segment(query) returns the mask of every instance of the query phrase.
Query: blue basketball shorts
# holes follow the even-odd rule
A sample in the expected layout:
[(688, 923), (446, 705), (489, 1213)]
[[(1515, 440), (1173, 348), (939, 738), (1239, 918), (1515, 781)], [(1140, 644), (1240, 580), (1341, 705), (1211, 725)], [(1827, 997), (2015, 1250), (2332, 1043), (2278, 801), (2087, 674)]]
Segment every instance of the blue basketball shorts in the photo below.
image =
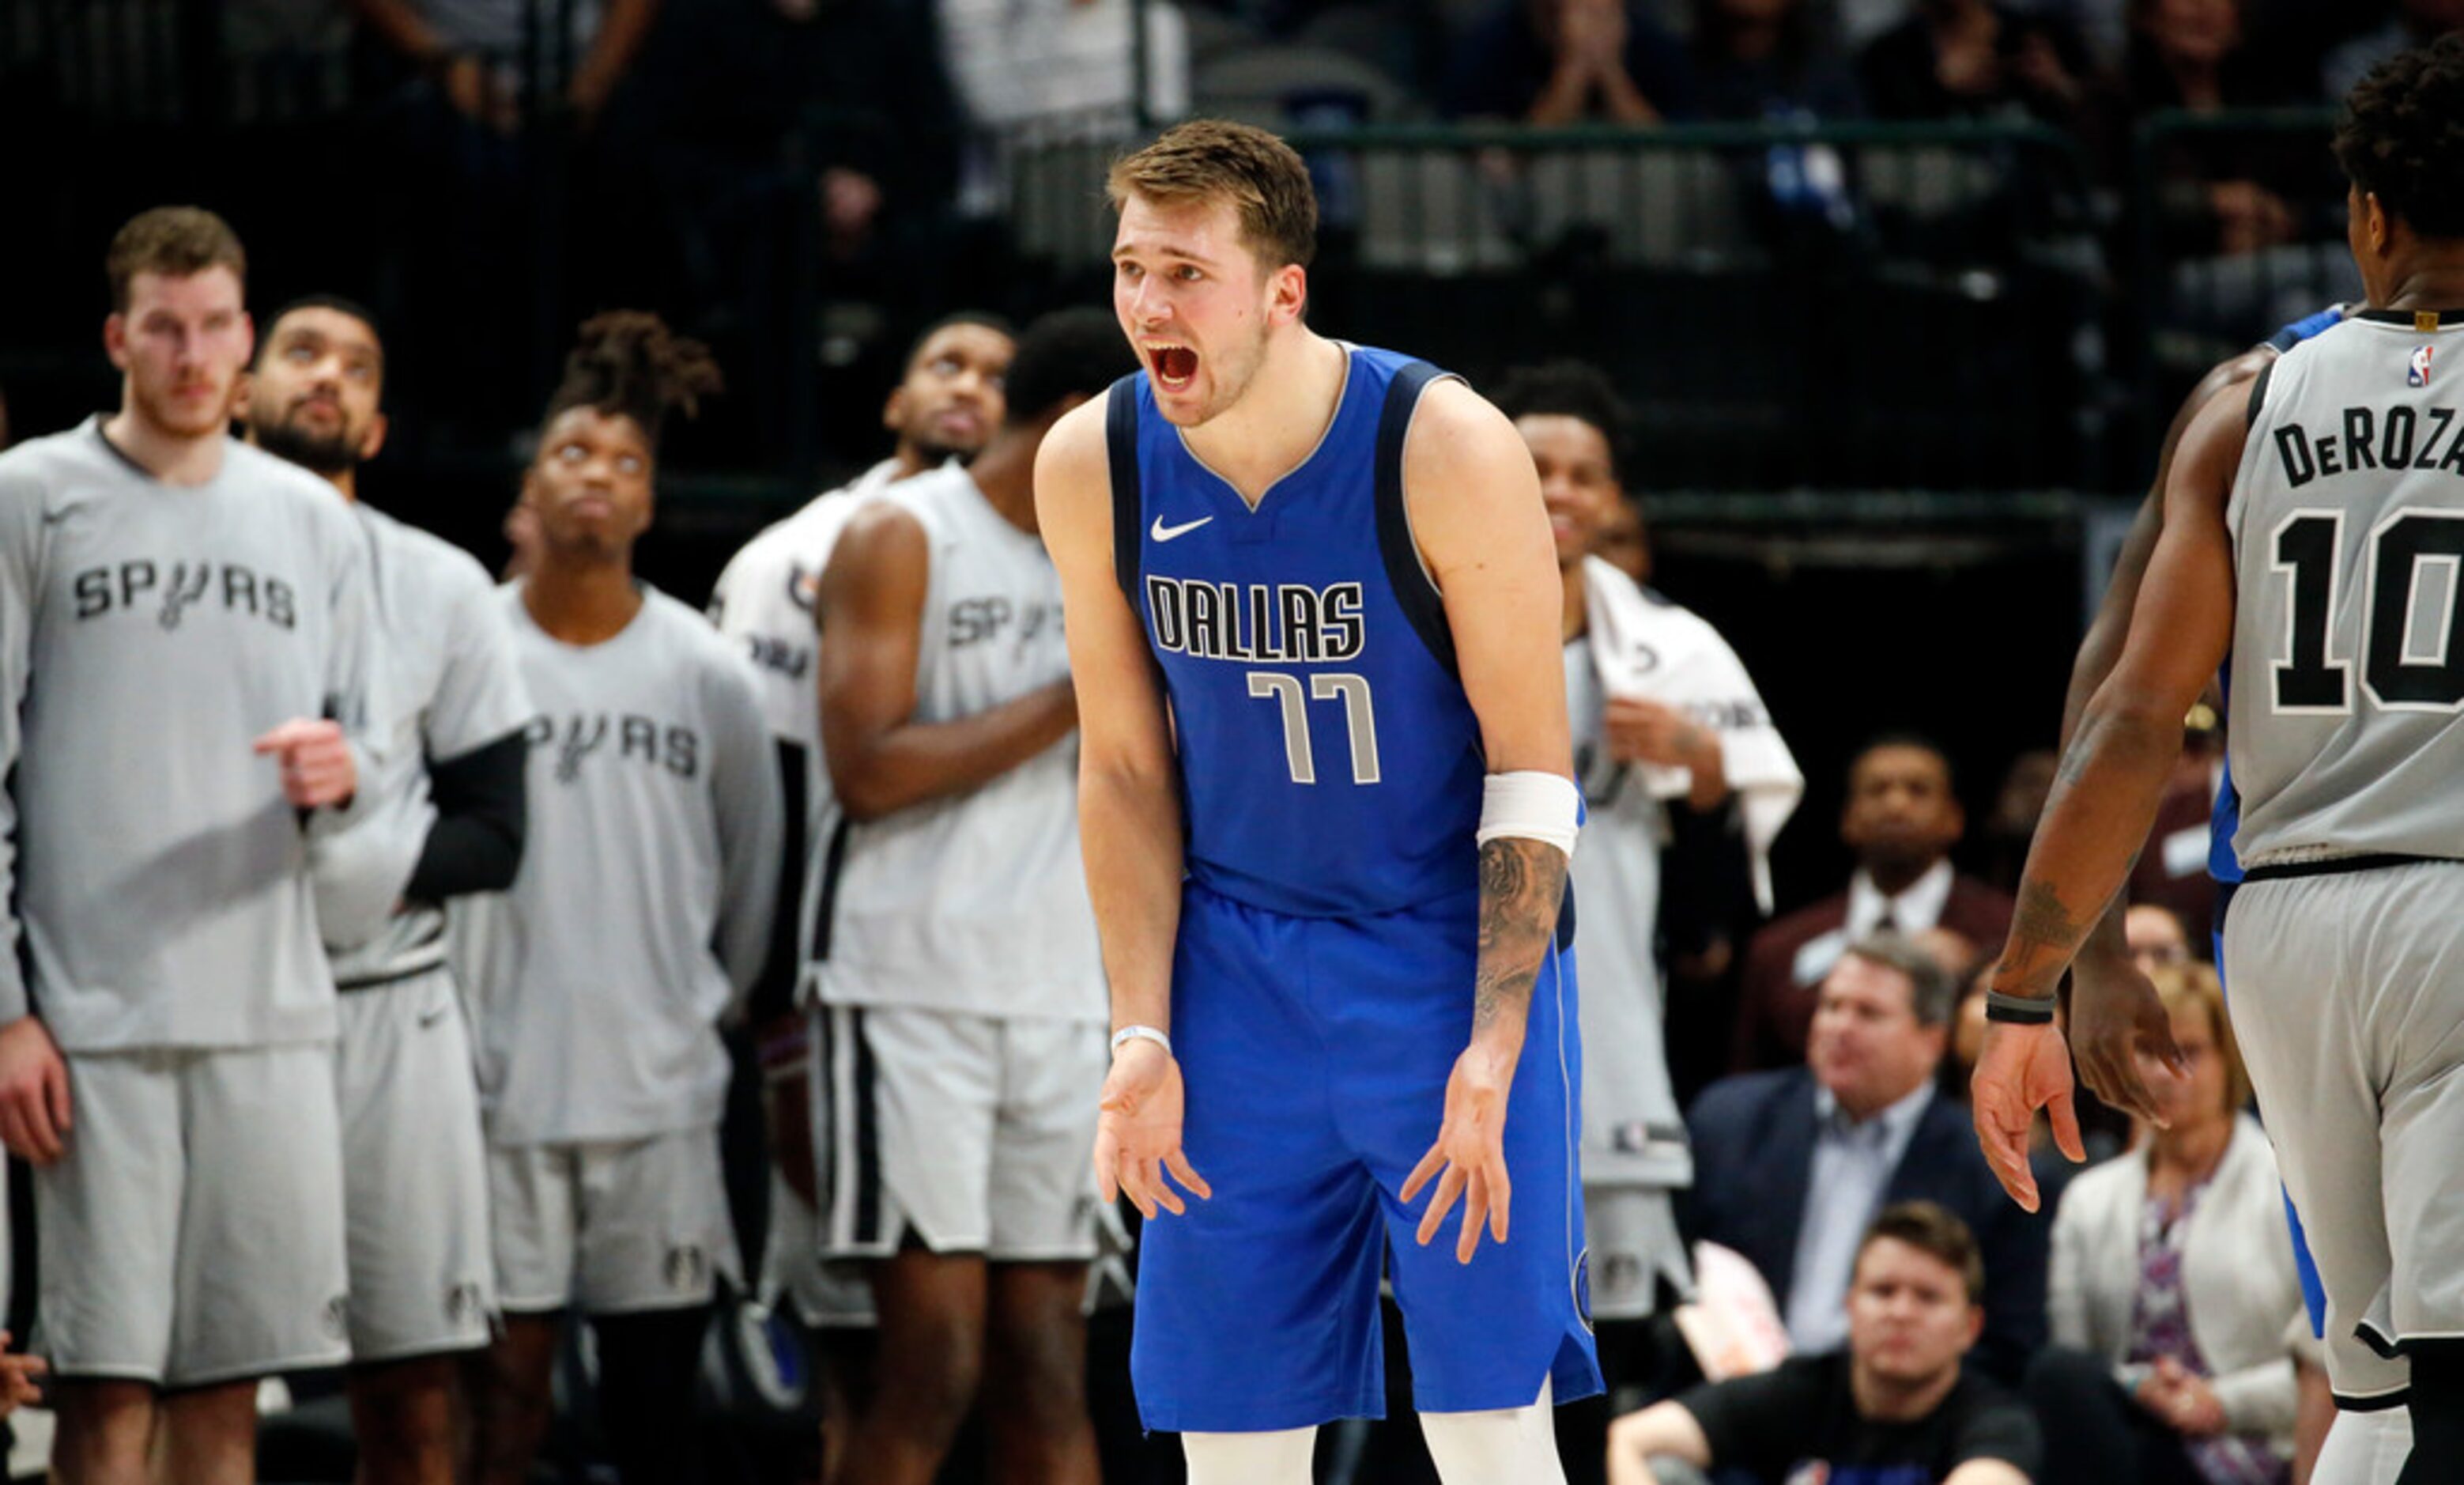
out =
[(1363, 920), (1303, 919), (1259, 910), (1192, 884), (1184, 889), (1173, 989), (1173, 1038), (1187, 1088), (1183, 1150), (1215, 1195), (1145, 1225), (1131, 1360), (1143, 1422), (1162, 1431), (1265, 1431), (1384, 1413), (1379, 1280), (1390, 1277), (1403, 1317), (1419, 1410), (1441, 1412), (1528, 1407), (1550, 1379), (1559, 1404), (1601, 1390), (1584, 1291), (1583, 1216), (1577, 1161), (1580, 1072), (1573, 956), (1552, 948), (1541, 968), (1508, 1106), (1504, 1143), (1511, 1189), (1507, 1244), (1485, 1237), (1469, 1265), (1456, 1261), (1460, 1204), (1427, 1249), (1414, 1239), (1435, 1182), (1406, 1209), (1398, 1189), (1440, 1133), (1448, 1077), (1471, 1032), (1477, 927), (1473, 897)]

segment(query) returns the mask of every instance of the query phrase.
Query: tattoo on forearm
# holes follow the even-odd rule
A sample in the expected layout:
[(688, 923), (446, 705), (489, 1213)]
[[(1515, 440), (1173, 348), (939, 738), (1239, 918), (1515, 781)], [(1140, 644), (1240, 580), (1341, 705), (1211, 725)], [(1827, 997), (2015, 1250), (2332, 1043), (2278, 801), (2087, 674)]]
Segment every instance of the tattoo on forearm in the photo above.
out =
[(1488, 1028), (1506, 1008), (1527, 1006), (1544, 956), (1555, 935), (1558, 911), (1563, 899), (1567, 868), (1566, 854), (1546, 842), (1517, 837), (1501, 837), (1480, 847), (1480, 911), (1474, 1031)]
[(2043, 882), (2023, 882), (2014, 911), (2006, 966), (2020, 978), (2016, 993), (2041, 995), (2051, 992), (2058, 977), (2084, 937), (2096, 915), (2077, 915)]

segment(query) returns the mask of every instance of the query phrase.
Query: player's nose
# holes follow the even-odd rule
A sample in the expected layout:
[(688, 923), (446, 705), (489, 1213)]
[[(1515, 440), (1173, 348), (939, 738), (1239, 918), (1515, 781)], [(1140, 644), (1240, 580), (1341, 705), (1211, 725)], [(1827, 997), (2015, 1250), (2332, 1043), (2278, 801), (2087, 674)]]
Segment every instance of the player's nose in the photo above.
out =
[(1130, 308), (1132, 321), (1144, 332), (1158, 328), (1169, 318), (1172, 306), (1169, 297), (1153, 290), (1153, 277), (1141, 278), (1131, 294)]

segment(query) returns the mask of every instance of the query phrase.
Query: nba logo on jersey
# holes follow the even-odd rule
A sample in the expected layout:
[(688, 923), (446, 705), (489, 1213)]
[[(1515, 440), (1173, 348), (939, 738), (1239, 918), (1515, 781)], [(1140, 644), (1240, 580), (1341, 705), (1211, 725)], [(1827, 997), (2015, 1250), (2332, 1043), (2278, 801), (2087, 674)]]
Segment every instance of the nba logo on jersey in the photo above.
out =
[(2408, 387), (2420, 388), (2427, 386), (2434, 346), (2425, 344), (2414, 349), (2409, 359), (2407, 376)]

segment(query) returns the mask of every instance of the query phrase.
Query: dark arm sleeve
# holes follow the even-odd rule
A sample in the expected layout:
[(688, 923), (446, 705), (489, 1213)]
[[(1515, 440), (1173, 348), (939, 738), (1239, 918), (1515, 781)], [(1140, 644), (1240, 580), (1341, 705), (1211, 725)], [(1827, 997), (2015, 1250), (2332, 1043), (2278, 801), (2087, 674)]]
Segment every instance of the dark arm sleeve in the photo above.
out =
[(777, 894), (768, 953), (761, 975), (756, 982), (747, 1004), (747, 1016), (757, 1029), (793, 1012), (803, 959), (799, 923), (810, 852), (806, 836), (809, 757), (805, 746), (784, 738), (774, 739), (781, 787), (783, 830)]
[(468, 894), (503, 890), (511, 886), (520, 864), (526, 830), (526, 742), (517, 729), (453, 759), (429, 765), (431, 794), (438, 812), (405, 892), (407, 898), (434, 902)]

